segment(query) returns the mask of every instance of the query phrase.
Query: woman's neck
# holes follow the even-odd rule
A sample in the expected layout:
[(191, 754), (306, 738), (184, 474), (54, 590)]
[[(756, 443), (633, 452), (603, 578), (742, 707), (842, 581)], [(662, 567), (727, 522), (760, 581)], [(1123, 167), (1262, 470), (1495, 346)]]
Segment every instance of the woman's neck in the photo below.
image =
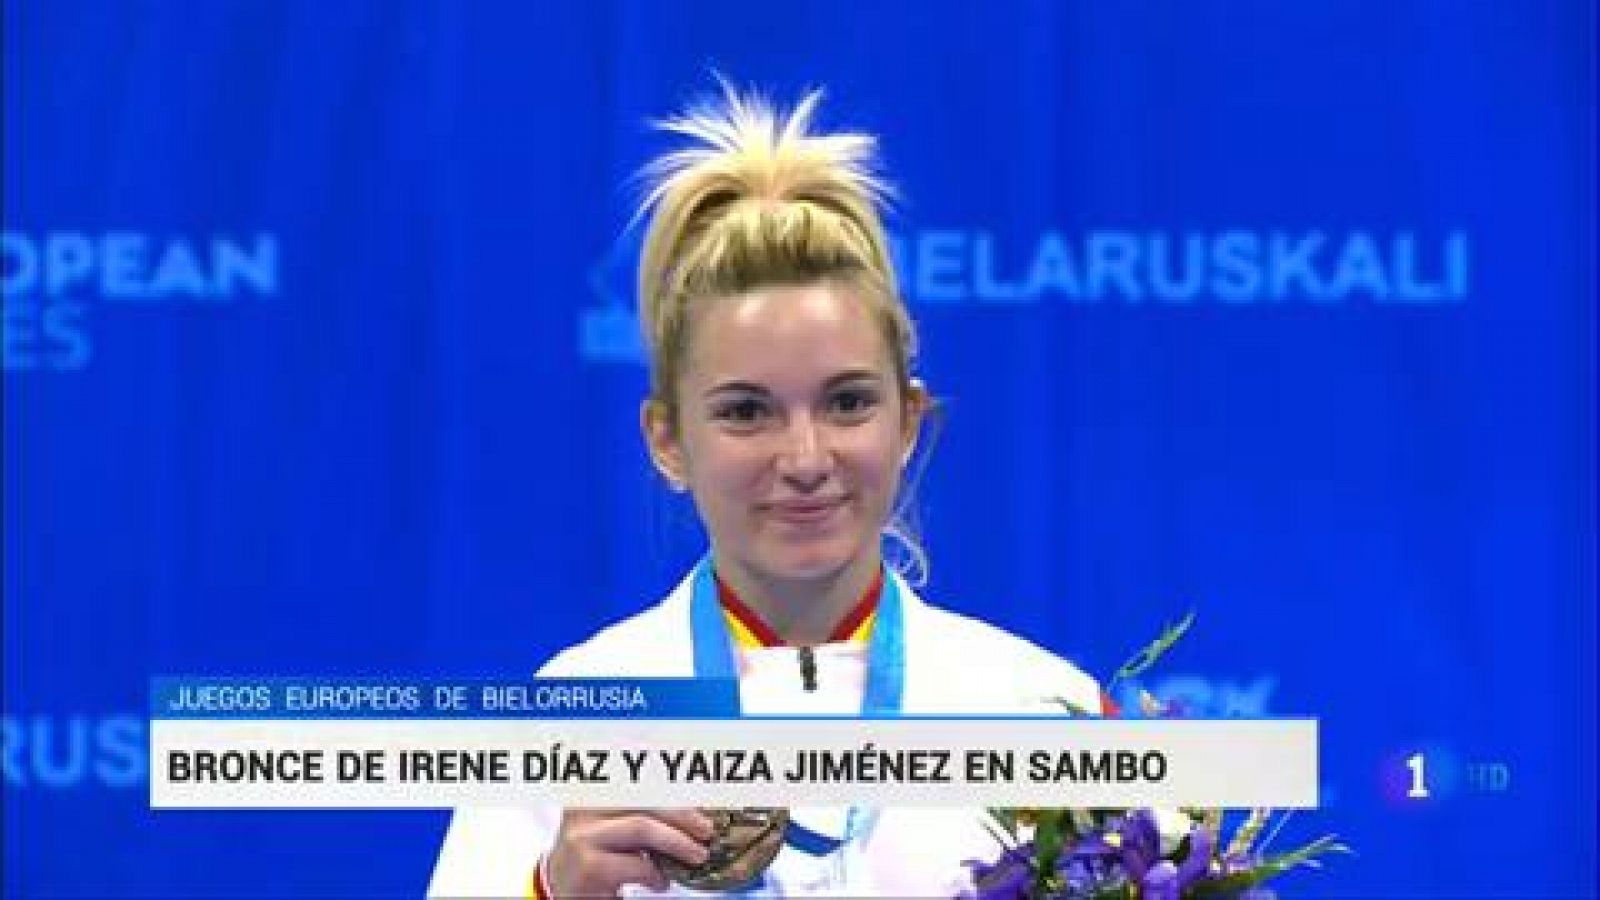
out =
[(761, 575), (738, 563), (714, 552), (714, 566), (718, 577), (732, 589), (742, 603), (756, 613), (787, 645), (808, 646), (828, 642), (836, 626), (861, 600), (871, 586), (881, 566), (881, 556), (876, 552), (863, 554), (833, 573), (806, 579), (784, 579)]

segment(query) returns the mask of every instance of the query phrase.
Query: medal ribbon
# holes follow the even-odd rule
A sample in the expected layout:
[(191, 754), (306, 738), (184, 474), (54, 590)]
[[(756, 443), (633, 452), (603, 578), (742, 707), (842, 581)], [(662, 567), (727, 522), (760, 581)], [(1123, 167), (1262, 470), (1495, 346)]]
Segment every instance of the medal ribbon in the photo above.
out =
[[(860, 714), (865, 717), (897, 716), (902, 712), (904, 689), (904, 611), (896, 580), (885, 571), (882, 576), (883, 585), (867, 650), (867, 670)], [(733, 641), (724, 617), (710, 557), (699, 563), (693, 575), (691, 605), (691, 639), (695, 678), (738, 678)], [(876, 815), (851, 806), (844, 835), (836, 839), (790, 821), (784, 842), (810, 856), (827, 856), (869, 830)]]

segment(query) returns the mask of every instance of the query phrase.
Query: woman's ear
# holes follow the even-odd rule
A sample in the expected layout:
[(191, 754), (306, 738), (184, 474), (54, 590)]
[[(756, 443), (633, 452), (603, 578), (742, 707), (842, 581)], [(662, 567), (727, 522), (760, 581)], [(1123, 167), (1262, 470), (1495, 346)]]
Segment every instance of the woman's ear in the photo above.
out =
[(687, 479), (682, 450), (670, 412), (663, 403), (653, 398), (647, 398), (641, 403), (640, 422), (642, 435), (653, 464), (675, 492), (687, 491)]
[(923, 419), (932, 404), (932, 398), (926, 386), (920, 379), (913, 378), (907, 383), (902, 430), (902, 439), (904, 447), (901, 464), (902, 468), (909, 464), (917, 445)]

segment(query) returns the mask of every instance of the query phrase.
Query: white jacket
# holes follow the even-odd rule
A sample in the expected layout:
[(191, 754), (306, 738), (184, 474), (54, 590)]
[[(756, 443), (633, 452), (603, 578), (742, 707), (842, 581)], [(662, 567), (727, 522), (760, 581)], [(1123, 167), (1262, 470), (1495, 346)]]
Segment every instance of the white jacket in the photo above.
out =
[[(902, 580), (898, 582), (904, 618), (905, 671), (903, 711), (924, 714), (1037, 714), (1062, 712), (1053, 696), (1094, 711), (1100, 708), (1098, 684), (1074, 665), (1029, 642), (983, 622), (925, 604)], [(827, 865), (786, 846), (769, 869), (769, 891), (774, 894), (921, 897), (952, 897), (969, 884), (963, 860), (995, 858), (1000, 853), (979, 809), (884, 809), (871, 830)], [(560, 808), (460, 808), (454, 814), (429, 886), (429, 896), (527, 897), (536, 862), (552, 845), (560, 819)], [(561, 652), (537, 673), (542, 677), (686, 677), (694, 675), (689, 625), (692, 573), (661, 603)], [(859, 711), (865, 667), (861, 645), (831, 644), (816, 648), (817, 690), (802, 690), (797, 650), (784, 647), (743, 651), (740, 660), (740, 702), (748, 712), (853, 714)], [(630, 886), (625, 895), (652, 895), (642, 887)], [(672, 896), (701, 896), (676, 886)]]

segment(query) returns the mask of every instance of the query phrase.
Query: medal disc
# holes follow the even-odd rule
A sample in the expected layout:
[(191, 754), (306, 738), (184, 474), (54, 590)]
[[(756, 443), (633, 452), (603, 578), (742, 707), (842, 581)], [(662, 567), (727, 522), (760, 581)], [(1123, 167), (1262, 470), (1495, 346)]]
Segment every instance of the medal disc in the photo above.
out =
[(788, 820), (788, 810), (774, 808), (701, 809), (713, 823), (713, 834), (708, 843), (708, 858), (700, 866), (692, 866), (662, 854), (652, 854), (659, 868), (672, 881), (694, 890), (717, 891), (738, 890), (758, 880), (781, 849)]

